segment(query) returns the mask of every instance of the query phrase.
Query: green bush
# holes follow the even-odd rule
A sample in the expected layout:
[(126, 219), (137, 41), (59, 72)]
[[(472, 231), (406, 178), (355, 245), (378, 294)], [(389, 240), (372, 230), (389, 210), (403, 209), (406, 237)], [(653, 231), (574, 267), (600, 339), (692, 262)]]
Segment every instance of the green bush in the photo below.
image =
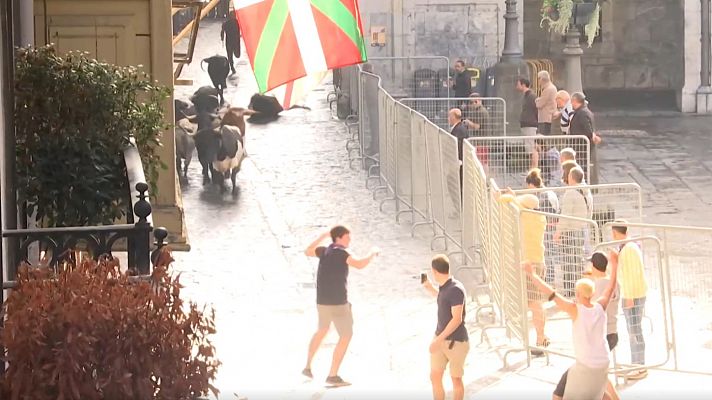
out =
[(135, 137), (151, 192), (155, 195), (158, 170), (165, 167), (156, 154), (162, 131), (167, 128), (163, 118), (162, 102), (169, 96), (169, 91), (152, 83), (145, 74), (132, 67), (121, 67), (96, 61), (81, 53), (71, 53), (64, 57), (58, 56), (53, 46), (17, 50), (15, 80), (15, 118), (17, 142), (17, 156), (16, 173), (20, 200), (26, 203), (28, 216), (37, 211), (37, 217), (46, 226), (75, 226), (109, 224), (126, 214), (129, 203), (129, 193), (122, 151), (129, 142), (131, 136)]

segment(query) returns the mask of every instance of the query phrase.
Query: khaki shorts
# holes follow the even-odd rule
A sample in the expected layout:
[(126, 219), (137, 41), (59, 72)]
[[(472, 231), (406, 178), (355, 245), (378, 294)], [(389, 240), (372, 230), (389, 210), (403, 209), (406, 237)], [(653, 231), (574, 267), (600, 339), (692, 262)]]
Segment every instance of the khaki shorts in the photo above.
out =
[[(545, 301), (545, 296), (538, 288), (534, 283), (531, 278), (527, 274), (526, 279), (527, 299), (529, 302), (534, 301)], [(534, 273), (541, 278), (544, 279), (545, 274), (546, 270), (546, 265), (542, 263), (533, 263)]]
[(470, 348), (469, 342), (465, 342), (455, 341), (452, 349), (449, 348), (451, 341), (447, 340), (441, 343), (441, 347), (431, 354), (431, 370), (444, 371), (449, 363), (450, 373), (451, 377), (459, 378), (463, 377), (465, 361)]
[(337, 305), (317, 305), (318, 317), (318, 326), (319, 330), (328, 329), (333, 322), (339, 336), (351, 336), (353, 332), (353, 319), (352, 315), (351, 304)]
[[(526, 138), (528, 139), (524, 139), (524, 145), (528, 153), (532, 153), (536, 150), (535, 139), (531, 138)], [(537, 127), (521, 127), (521, 136), (537, 136)]]

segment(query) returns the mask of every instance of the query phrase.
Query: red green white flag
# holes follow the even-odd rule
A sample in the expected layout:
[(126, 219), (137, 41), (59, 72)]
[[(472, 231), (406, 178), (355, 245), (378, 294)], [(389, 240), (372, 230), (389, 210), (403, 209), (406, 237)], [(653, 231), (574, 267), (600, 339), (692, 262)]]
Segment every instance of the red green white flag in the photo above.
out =
[(272, 91), (277, 95), (286, 97), (281, 99), (283, 106), (288, 107), (308, 88), (321, 81), (326, 71), (345, 66), (365, 62), (367, 58), (359, 9), (358, 0), (233, 0), (246, 50), (251, 62), (260, 93)]

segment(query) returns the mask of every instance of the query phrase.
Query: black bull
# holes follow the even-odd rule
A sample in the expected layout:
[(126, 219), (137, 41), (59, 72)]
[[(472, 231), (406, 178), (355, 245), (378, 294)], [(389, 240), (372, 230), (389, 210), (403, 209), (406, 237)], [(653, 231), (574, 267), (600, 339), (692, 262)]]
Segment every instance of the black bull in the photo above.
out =
[(224, 91), (227, 87), (227, 78), (230, 72), (230, 65), (227, 58), (219, 55), (217, 55), (206, 58), (201, 61), (201, 70), (203, 62), (208, 64), (208, 68), (207, 70), (213, 85), (217, 90), (220, 101), (220, 105), (224, 103)]

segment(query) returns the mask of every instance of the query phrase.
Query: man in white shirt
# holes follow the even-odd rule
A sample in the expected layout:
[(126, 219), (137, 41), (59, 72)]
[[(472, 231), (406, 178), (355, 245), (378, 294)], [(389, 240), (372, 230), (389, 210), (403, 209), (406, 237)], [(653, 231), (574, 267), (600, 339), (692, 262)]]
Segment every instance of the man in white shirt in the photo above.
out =
[(558, 110), (554, 113), (553, 118), (560, 118), (560, 126), (562, 134), (567, 135), (569, 134), (569, 128), (571, 117), (573, 116), (574, 110), (569, 93), (564, 90), (559, 90), (556, 95), (556, 102)]

